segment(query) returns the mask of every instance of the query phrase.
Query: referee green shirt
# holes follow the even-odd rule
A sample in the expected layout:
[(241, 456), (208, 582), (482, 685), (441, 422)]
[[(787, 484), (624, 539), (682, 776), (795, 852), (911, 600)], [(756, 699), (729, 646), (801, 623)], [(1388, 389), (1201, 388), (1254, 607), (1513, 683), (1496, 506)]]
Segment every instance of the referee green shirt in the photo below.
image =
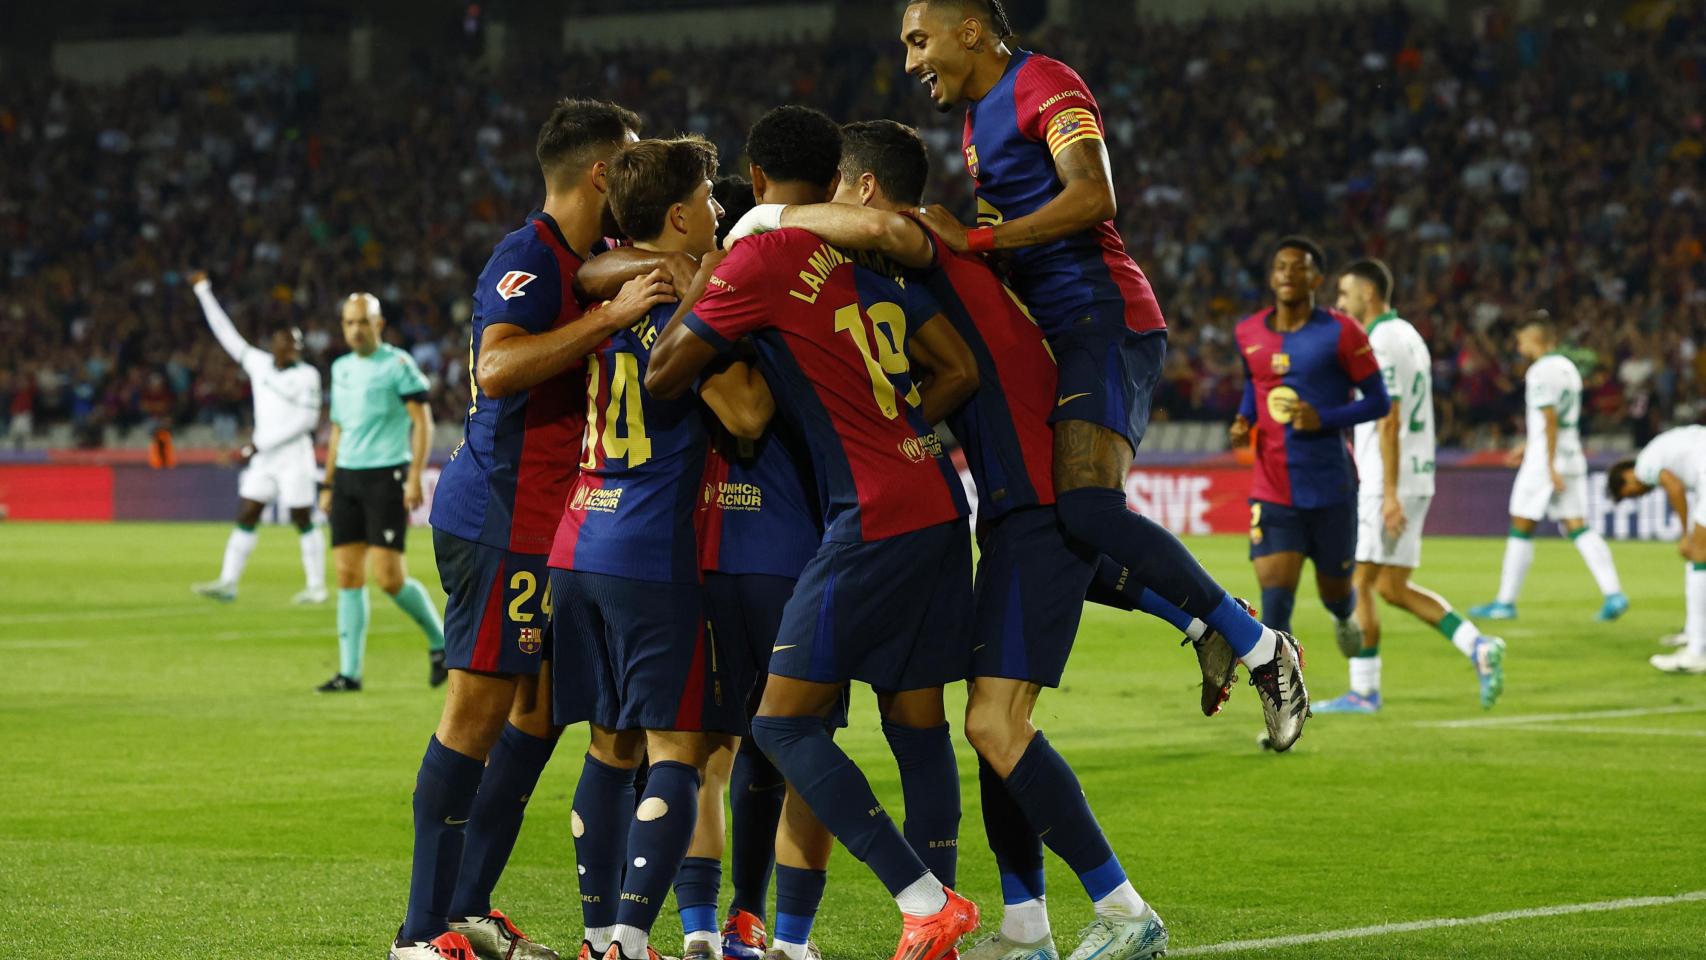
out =
[(331, 419), (341, 430), (336, 467), (340, 469), (368, 469), (397, 466), (411, 461), (409, 437), (411, 425), (404, 402), (410, 400), (426, 401), (429, 384), (409, 353), (383, 342), (370, 356), (363, 357), (351, 351), (332, 362)]

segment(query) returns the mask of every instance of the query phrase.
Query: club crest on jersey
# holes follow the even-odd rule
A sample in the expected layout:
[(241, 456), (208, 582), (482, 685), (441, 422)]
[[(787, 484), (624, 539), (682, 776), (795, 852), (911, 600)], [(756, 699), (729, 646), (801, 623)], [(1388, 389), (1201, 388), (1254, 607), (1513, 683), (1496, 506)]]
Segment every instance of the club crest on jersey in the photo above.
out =
[(1274, 374), (1283, 375), (1289, 372), (1291, 368), (1291, 359), (1288, 353), (1274, 353), (1270, 359), (1271, 370)]
[(975, 178), (978, 176), (979, 168), (978, 154), (976, 144), (964, 148), (966, 163), (969, 174)]
[(518, 632), (517, 644), (523, 654), (531, 655), (539, 653), (542, 648), (542, 627), (521, 627)]
[(525, 295), (524, 287), (538, 277), (536, 275), (522, 271), (509, 271), (498, 282), (495, 288), (500, 297), (506, 301), (513, 298)]

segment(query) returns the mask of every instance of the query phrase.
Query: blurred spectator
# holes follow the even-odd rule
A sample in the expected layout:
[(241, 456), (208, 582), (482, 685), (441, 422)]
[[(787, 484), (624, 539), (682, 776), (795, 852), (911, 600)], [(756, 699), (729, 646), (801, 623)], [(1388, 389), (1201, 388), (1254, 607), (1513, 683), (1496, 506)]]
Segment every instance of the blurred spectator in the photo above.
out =
[[(1310, 232), (1338, 263), (1367, 253), (1385, 258), (1400, 279), (1395, 302), (1433, 347), (1442, 443), (1499, 443), (1520, 415), (1520, 370), (1508, 331), (1530, 309), (1546, 307), (1595, 366), (1591, 429), (1646, 433), (1706, 413), (1706, 211), (1700, 175), (1706, 148), (1706, 7), (1699, 1), (1634, 6), (1630, 17), (1564, 18), (1520, 24), (1485, 16), (1469, 31), (1394, 6), (1331, 19), (1260, 14), (1187, 23), (1119, 22), (1025, 38), (1025, 45), (1075, 65), (1100, 96), (1128, 247), (1154, 283), (1174, 332), (1160, 409), (1169, 417), (1226, 419), (1236, 405), (1243, 373), (1226, 331), (1266, 299), (1266, 259), (1278, 235)], [(894, 41), (827, 42), (663, 55), (641, 46), (599, 57), (521, 58), (496, 77), (455, 56), (417, 58), (411, 68), (362, 85), (271, 64), (137, 76), (118, 86), (93, 87), (33, 74), (0, 85), (0, 310), (0, 357), (7, 358), (8, 437), (14, 444), (51, 422), (75, 421), (84, 431), (203, 421), (229, 440), (247, 413), (241, 375), (214, 343), (182, 278), (191, 267), (208, 269), (230, 313), (254, 343), (281, 323), (304, 327), (308, 360), (324, 367), (343, 347), (335, 312), (349, 291), (370, 290), (385, 303), (388, 339), (410, 350), (434, 384), (436, 414), (453, 423), (466, 411), (469, 292), (491, 248), (541, 197), (531, 144), (552, 99), (563, 95), (608, 96), (642, 112), (652, 133), (703, 131), (736, 169), (746, 127), (777, 102), (805, 101), (846, 119), (894, 117), (919, 125), (939, 166), (930, 193), (970, 217), (970, 184), (959, 153), (961, 114), (938, 115), (903, 70)]]

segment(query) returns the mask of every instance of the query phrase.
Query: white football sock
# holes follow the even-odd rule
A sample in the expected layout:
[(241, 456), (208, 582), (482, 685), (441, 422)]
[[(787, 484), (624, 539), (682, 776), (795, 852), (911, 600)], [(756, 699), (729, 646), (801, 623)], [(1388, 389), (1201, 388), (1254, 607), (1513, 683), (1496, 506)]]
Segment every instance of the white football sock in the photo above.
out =
[(1207, 624), (1203, 621), (1199, 619), (1193, 618), (1187, 627), (1185, 632), (1188, 639), (1193, 642), (1200, 641), (1208, 630)]
[(325, 573), (325, 564), (326, 560), (323, 534), (318, 526), (312, 526), (310, 530), (300, 535), (299, 541), (305, 576), (305, 587), (311, 591), (324, 591), (326, 586)]
[(1473, 657), (1475, 644), (1481, 635), (1473, 623), (1465, 618), (1456, 628), (1451, 638), (1452, 643), (1465, 657)]
[(1380, 689), (1381, 659), (1378, 655), (1372, 657), (1358, 656), (1350, 659), (1350, 684), (1352, 691), (1364, 696), (1370, 696)]
[(1622, 592), (1619, 578), (1610, 549), (1601, 535), (1591, 528), (1584, 528), (1572, 540), (1586, 563), (1602, 594), (1607, 597)]
[(584, 929), (583, 940), (592, 946), (592, 954), (596, 957), (601, 957), (607, 950), (614, 937), (615, 926), (605, 926), (601, 927)]
[(1514, 604), (1519, 594), (1525, 578), (1533, 562), (1535, 547), (1531, 538), (1511, 536), (1507, 538), (1500, 586), (1497, 601), (1506, 604)]
[(1095, 915), (1099, 917), (1115, 917), (1127, 919), (1135, 919), (1143, 914), (1146, 904), (1128, 879), (1102, 898), (1094, 902)]
[(1018, 903), (1005, 905), (1000, 930), (1002, 936), (1013, 943), (1030, 944), (1039, 942), (1050, 936), (1051, 931), (1047, 908), (1046, 898), (1034, 898)]
[(626, 924), (616, 924), (612, 929), (614, 942), (620, 943), (622, 956), (636, 960), (646, 960), (649, 937), (647, 931)]
[(1264, 625), (1262, 629), (1262, 635), (1250, 652), (1239, 658), (1251, 670), (1271, 662), (1275, 659), (1278, 642), (1277, 634), (1270, 628)]
[(778, 939), (772, 942), (770, 946), (772, 951), (780, 953), (789, 960), (806, 960), (809, 951), (805, 944), (796, 944)]
[(1706, 655), (1706, 564), (1690, 564), (1686, 574), (1686, 617), (1685, 634), (1687, 638), (1687, 652), (1692, 656), (1701, 657)]
[(947, 900), (944, 886), (932, 873), (927, 872), (894, 897), (902, 913), (917, 917), (929, 916), (938, 912), (946, 905)]
[(684, 956), (689, 952), (696, 941), (703, 942), (709, 945), (712, 955), (719, 958), (723, 957), (720, 933), (711, 931), (693, 931), (683, 935)]
[(225, 548), (219, 581), (233, 588), (238, 584), (248, 560), (258, 540), (258, 535), (255, 531), (234, 527), (231, 532)]

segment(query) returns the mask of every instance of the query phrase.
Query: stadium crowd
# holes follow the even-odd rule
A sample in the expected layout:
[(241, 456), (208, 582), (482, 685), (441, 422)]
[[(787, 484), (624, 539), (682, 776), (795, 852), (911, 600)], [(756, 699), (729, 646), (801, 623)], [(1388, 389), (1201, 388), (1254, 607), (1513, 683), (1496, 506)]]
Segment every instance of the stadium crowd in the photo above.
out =
[[(1231, 419), (1243, 384), (1230, 326), (1265, 300), (1267, 252), (1278, 235), (1301, 231), (1319, 238), (1334, 263), (1368, 253), (1386, 258), (1401, 279), (1395, 302), (1431, 342), (1443, 445), (1487, 445), (1511, 434), (1523, 411), (1511, 324), (1538, 308), (1558, 317), (1588, 374), (1590, 428), (1646, 440), (1657, 428), (1706, 416), (1706, 203), (1700, 174), (1706, 159), (1706, 4), (1640, 4), (1622, 17), (1522, 25), (1487, 16), (1466, 32), (1393, 8), (1334, 19), (1260, 16), (1050, 32), (1022, 40), (1077, 65), (1101, 100), (1121, 203), (1119, 227), (1156, 288), (1173, 330), (1161, 409), (1168, 418)], [(467, 393), (467, 328), (472, 280), (493, 246), (540, 198), (531, 137), (550, 101), (564, 94), (608, 96), (642, 113), (651, 131), (700, 130), (735, 164), (747, 125), (776, 102), (805, 102), (847, 119), (894, 117), (920, 126), (940, 167), (930, 192), (970, 218), (958, 112), (940, 116), (902, 70), (899, 43), (881, 39), (664, 53), (645, 49), (513, 64), (496, 73), (445, 56), (359, 86), (297, 67), (259, 65), (140, 76), (99, 88), (48, 76), (13, 76), (0, 91), (0, 236), (0, 413), (11, 441), (68, 420), (83, 443), (99, 444), (103, 427), (204, 422), (234, 440), (247, 409), (246, 382), (210, 336), (183, 277), (206, 268), (231, 314), (249, 336), (290, 321), (304, 328), (310, 360), (324, 367), (344, 348), (336, 325), (339, 300), (352, 290), (372, 290), (386, 305), (390, 340), (410, 350), (433, 382), (438, 416), (459, 421)]]

